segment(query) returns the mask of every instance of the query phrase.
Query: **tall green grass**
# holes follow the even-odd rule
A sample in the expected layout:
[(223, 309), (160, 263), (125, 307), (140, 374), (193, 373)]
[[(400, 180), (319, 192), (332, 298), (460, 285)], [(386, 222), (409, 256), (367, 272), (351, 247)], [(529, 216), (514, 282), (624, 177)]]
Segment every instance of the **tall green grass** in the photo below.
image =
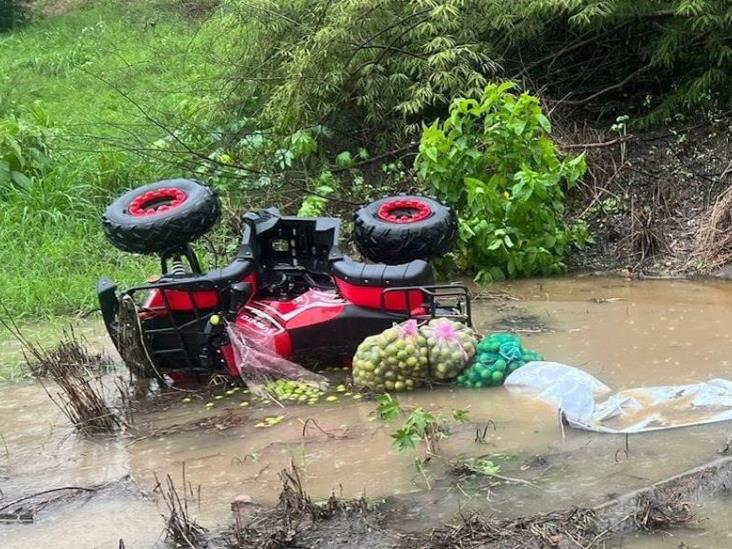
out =
[(0, 301), (17, 316), (67, 314), (96, 308), (94, 288), (96, 281), (101, 275), (112, 275), (125, 284), (142, 280), (150, 274), (151, 262), (114, 250), (105, 240), (99, 226), (101, 206), (95, 198), (99, 191), (90, 185), (79, 185), (57, 173), (52, 173), (35, 183), (27, 192), (15, 191), (0, 203)]
[(195, 46), (198, 24), (175, 11), (175, 1), (93, 1), (61, 16), (36, 20), (26, 27), (0, 36), (0, 120), (14, 113), (23, 118), (37, 104), (46, 114), (52, 129), (48, 136), (52, 165), (32, 175), (32, 184), (26, 188), (0, 188), (0, 302), (19, 316), (72, 314), (96, 307), (95, 284), (100, 275), (110, 275), (124, 285), (139, 282), (157, 269), (155, 261), (117, 252), (104, 238), (99, 220), (105, 204), (123, 189), (155, 179), (181, 174), (164, 165), (153, 165), (131, 152), (119, 152), (104, 143), (113, 138), (140, 137), (151, 142), (163, 134), (138, 108), (154, 116), (174, 108), (183, 99), (206, 87), (216, 68)]

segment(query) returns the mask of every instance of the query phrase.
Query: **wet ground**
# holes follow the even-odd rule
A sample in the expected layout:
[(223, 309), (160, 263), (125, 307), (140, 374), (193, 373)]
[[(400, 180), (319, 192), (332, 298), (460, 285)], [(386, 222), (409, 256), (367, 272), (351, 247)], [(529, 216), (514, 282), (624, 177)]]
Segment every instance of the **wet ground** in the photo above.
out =
[[(471, 423), (454, 426), (452, 436), (442, 444), (445, 461), (434, 460), (428, 465), (432, 489), (427, 491), (409, 456), (391, 450), (391, 427), (373, 418), (374, 403), (341, 395), (337, 403), (323, 402), (315, 406), (265, 406), (241, 391), (222, 396), (207, 410), (204, 399), (175, 394), (162, 409), (137, 415), (137, 435), (91, 440), (75, 435), (40, 387), (30, 382), (0, 387), (0, 503), (51, 488), (113, 482), (127, 475), (143, 493), (150, 493), (157, 477), (169, 474), (179, 480), (183, 463), (195, 495), (200, 485), (201, 505), (191, 512), (205, 527), (229, 524), (229, 502), (243, 493), (262, 503), (273, 503), (279, 492), (278, 472), (293, 462), (303, 468), (306, 488), (314, 498), (327, 497), (333, 489), (347, 497), (362, 495), (375, 499), (393, 495), (394, 524), (403, 530), (419, 530), (453, 519), (459, 510), (477, 509), (506, 517), (600, 503), (613, 496), (653, 483), (715, 458), (731, 431), (727, 423), (624, 437), (563, 430), (549, 406), (499, 389), (440, 389), (409, 394), (399, 400), (449, 414), (453, 408), (469, 408)], [(631, 283), (620, 279), (574, 278), (518, 282), (490, 289), (511, 294), (517, 300), (480, 300), (474, 309), (476, 327), (483, 333), (498, 327), (515, 329), (530, 347), (550, 359), (578, 366), (592, 373), (614, 389), (702, 381), (717, 377), (732, 379), (732, 283), (648, 281)], [(67, 505), (57, 505), (41, 512), (34, 524), (0, 525), (1, 547), (118, 547), (121, 538), (127, 547), (149, 547), (157, 543), (163, 526), (154, 499), (141, 499), (126, 482)], [(698, 513), (702, 519), (697, 530), (673, 532), (673, 537), (634, 538), (617, 542), (628, 547), (677, 547), (681, 541), (692, 547), (729, 547), (725, 517), (731, 503), (720, 500), (705, 503)], [(532, 484), (491, 484), (485, 479), (460, 479), (451, 474), (446, 462), (460, 457), (490, 455), (503, 475), (528, 481)], [(81, 327), (91, 341), (105, 341), (98, 321)], [(282, 414), (283, 422), (268, 428), (255, 428), (258, 419)], [(3, 342), (0, 361), (17, 361), (17, 350)], [(489, 425), (485, 442), (475, 442), (476, 430)], [(307, 418), (314, 418), (324, 433), (310, 424), (302, 431)]]

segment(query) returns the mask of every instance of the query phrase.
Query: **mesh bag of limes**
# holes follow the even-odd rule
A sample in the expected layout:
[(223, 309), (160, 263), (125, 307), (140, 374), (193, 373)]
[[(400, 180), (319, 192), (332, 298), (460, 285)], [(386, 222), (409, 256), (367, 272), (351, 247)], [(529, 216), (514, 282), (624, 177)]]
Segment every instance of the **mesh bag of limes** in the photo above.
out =
[(392, 327), (379, 334), (367, 337), (359, 346), (353, 360), (353, 377), (355, 387), (376, 391), (410, 391), (430, 381), (448, 381), (454, 379), (466, 365), (470, 363), (475, 353), (477, 340), (473, 330), (458, 322), (443, 318), (432, 320), (420, 328), (414, 319)]
[(524, 348), (520, 338), (511, 334), (501, 333), (494, 333), (483, 338), (479, 344), (472, 365), (466, 368), (457, 376), (456, 383), (462, 387), (478, 388), (502, 385), (508, 375), (528, 362), (544, 360), (539, 353)]

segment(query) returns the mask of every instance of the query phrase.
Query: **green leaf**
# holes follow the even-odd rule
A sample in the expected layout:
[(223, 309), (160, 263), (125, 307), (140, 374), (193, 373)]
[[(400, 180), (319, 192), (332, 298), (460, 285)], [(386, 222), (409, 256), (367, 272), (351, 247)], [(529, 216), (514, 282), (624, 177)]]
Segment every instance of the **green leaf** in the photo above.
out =
[(398, 400), (387, 393), (376, 396), (377, 408), (377, 416), (381, 419), (387, 422), (391, 422), (392, 421), (402, 414), (402, 409)]
[(538, 118), (538, 122), (540, 126), (545, 132), (550, 133), (551, 131), (551, 124), (549, 120), (546, 116), (542, 114)]
[(348, 151), (344, 151), (336, 156), (336, 163), (338, 166), (347, 168), (353, 166), (353, 159), (351, 153)]
[(416, 434), (408, 428), (403, 427), (390, 435), (393, 440), (392, 447), (401, 453), (409, 450), (416, 450), (417, 443), (421, 440), (420, 436)]
[(465, 409), (453, 409), (452, 414), (453, 412), (453, 419), (459, 422), (464, 423), (470, 420), (469, 412)]
[(12, 171), (10, 175), (13, 182), (18, 188), (25, 191), (29, 190), (32, 185), (32, 179), (27, 176), (21, 172), (17, 171)]
[(494, 281), (500, 281), (505, 280), (505, 276), (503, 271), (501, 268), (497, 267), (490, 267), (489, 272)]

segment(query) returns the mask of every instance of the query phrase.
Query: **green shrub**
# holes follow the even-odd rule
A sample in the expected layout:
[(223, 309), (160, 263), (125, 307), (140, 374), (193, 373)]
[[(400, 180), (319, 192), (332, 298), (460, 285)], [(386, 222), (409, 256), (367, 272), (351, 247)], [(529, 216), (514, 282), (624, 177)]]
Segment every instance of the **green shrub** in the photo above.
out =
[(448, 203), (457, 209), (459, 216), (459, 266), (475, 273), (478, 280), (489, 281), (509, 277), (556, 273), (564, 269), (563, 258), (571, 244), (583, 244), (587, 239), (585, 225), (567, 226), (564, 221), (564, 186), (571, 187), (585, 172), (585, 160), (583, 155), (572, 158), (561, 158), (550, 136), (550, 123), (542, 111), (537, 98), (527, 93), (513, 94), (513, 83), (487, 86), (480, 101), (461, 98), (451, 103), (449, 119), (436, 122), (424, 130), (416, 163), (419, 175)]
[(31, 121), (11, 115), (5, 118), (0, 118), (0, 198), (10, 190), (29, 190), (36, 180), (44, 175), (51, 166), (51, 157), (48, 142), (49, 138), (47, 126), (48, 122), (47, 118), (41, 108), (36, 105), (30, 113), (32, 117)]

